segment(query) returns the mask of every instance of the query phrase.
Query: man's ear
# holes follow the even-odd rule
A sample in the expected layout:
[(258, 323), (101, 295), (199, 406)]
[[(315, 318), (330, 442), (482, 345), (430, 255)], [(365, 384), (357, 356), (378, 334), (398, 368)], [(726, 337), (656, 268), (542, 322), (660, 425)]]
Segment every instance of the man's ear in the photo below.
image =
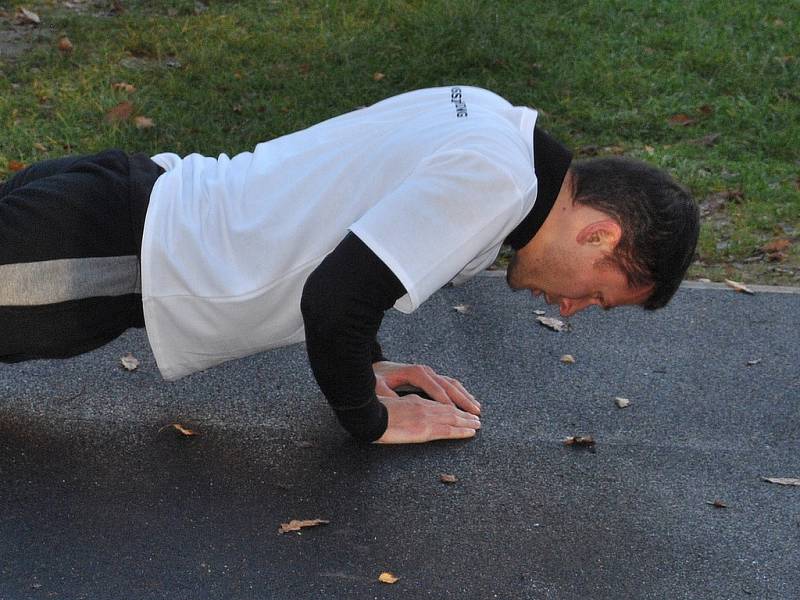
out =
[(576, 239), (579, 244), (588, 244), (599, 248), (605, 251), (610, 252), (614, 249), (621, 238), (622, 234), (621, 226), (613, 219), (605, 219), (588, 224), (579, 231)]

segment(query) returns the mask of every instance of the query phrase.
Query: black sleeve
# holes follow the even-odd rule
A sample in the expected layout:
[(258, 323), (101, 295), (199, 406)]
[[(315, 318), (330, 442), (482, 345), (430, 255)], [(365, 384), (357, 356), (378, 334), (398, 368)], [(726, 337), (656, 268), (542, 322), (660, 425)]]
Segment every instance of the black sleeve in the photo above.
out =
[(348, 233), (344, 240), (322, 262), (311, 274), (305, 284), (302, 295), (301, 308), (304, 321), (307, 351), (313, 374), (340, 422), (355, 437), (364, 441), (374, 441), (383, 434), (387, 426), (387, 412), (375, 395), (375, 380), (371, 365), (378, 360), (383, 360), (381, 349), (375, 338), (384, 314), (406, 291), (392, 271), (354, 234)]

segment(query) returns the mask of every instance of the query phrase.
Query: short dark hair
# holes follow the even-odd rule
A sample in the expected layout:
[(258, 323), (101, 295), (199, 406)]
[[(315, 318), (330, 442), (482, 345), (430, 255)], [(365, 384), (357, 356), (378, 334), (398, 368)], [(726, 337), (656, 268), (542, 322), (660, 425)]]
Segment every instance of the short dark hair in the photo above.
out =
[(620, 157), (604, 157), (575, 162), (571, 165), (573, 202), (592, 207), (613, 217), (621, 225), (622, 233), (620, 241), (608, 260), (625, 274), (629, 285), (633, 287), (653, 286), (653, 290), (642, 306), (647, 309), (652, 310), (665, 306), (677, 290), (694, 256), (699, 233), (699, 210), (688, 190), (677, 182), (666, 172), (641, 161)]

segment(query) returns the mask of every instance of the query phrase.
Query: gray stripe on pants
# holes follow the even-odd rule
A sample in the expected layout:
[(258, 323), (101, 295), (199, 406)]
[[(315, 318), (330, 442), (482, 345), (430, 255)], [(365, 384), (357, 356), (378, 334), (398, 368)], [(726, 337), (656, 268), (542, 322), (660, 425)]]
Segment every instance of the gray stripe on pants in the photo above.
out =
[(44, 305), (99, 296), (117, 296), (141, 292), (138, 256), (127, 256), (76, 258), (0, 265), (0, 306), (27, 306)]

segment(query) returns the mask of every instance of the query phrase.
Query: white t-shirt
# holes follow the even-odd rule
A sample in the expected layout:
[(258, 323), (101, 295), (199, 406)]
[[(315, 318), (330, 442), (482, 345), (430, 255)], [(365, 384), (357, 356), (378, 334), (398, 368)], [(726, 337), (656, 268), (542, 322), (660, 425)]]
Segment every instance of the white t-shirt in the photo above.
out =
[(444, 284), (464, 281), (492, 264), (504, 239), (532, 208), (537, 190), (532, 147), (536, 111), (514, 106), (490, 91), (462, 86), (427, 89), (403, 94), (270, 141), (231, 158), (159, 154), (152, 159), (166, 170), (152, 189), (142, 244), (142, 291), (146, 329), (160, 371), (166, 379), (173, 379), (236, 358), (305, 339), (300, 308), (301, 291), (308, 276), (351, 230), (385, 262), (409, 292), (394, 305), (400, 311), (411, 312)]

